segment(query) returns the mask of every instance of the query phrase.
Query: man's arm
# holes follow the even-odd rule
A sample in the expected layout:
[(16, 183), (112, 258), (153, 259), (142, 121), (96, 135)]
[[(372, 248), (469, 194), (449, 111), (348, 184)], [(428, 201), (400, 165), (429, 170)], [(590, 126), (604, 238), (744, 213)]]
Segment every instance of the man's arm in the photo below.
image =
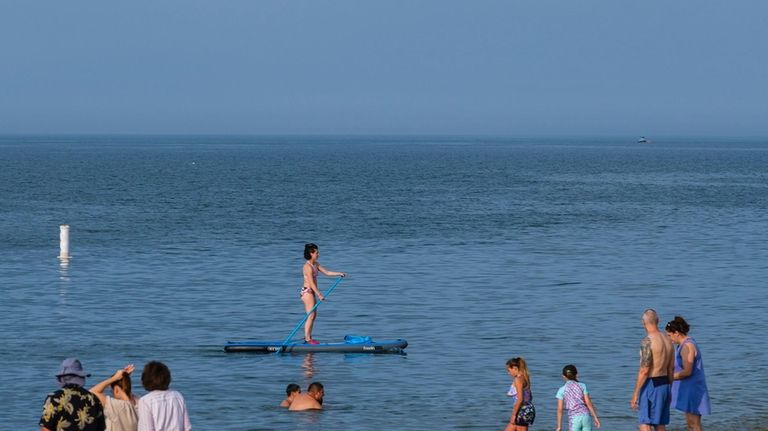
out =
[(630, 404), (633, 409), (637, 409), (639, 394), (642, 387), (649, 375), (653, 361), (651, 346), (651, 341), (648, 336), (641, 341), (640, 350), (640, 363), (635, 386)]

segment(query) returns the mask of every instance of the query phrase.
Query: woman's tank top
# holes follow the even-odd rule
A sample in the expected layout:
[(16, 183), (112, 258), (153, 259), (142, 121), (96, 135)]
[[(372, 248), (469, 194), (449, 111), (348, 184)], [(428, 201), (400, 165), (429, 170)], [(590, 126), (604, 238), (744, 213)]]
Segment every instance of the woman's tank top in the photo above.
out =
[[(507, 395), (513, 398), (513, 403), (517, 401), (517, 391), (514, 382), (510, 387), (507, 393)], [(523, 402), (531, 402), (532, 398), (532, 394), (529, 388), (523, 390)]]

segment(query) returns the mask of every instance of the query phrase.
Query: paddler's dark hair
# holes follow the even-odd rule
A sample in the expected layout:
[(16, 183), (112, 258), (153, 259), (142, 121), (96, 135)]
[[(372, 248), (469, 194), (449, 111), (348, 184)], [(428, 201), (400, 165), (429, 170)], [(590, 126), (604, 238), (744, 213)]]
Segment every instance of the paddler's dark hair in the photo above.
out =
[(318, 246), (316, 244), (312, 243), (306, 243), (304, 249), (304, 258), (307, 260), (311, 259), (311, 253), (316, 250), (318, 250)]

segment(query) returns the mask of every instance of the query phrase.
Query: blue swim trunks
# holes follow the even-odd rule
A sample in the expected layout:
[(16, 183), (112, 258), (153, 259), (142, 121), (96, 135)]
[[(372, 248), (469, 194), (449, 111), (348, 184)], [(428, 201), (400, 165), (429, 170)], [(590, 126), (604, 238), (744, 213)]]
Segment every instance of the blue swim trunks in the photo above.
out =
[(670, 421), (670, 411), (671, 381), (666, 377), (648, 378), (641, 389), (638, 402), (639, 406), (639, 423), (653, 425), (667, 425)]

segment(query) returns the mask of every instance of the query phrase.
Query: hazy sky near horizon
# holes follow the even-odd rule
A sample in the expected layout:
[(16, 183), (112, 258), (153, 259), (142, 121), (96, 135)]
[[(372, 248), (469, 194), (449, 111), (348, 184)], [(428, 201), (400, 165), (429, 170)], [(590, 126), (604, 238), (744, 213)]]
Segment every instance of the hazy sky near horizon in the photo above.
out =
[(548, 134), (705, 135), (768, 136), (768, 1), (762, 0), (724, 2), (651, 0), (411, 1), (136, 0), (132, 1), (1, 1), (0, 7), (0, 133), (385, 134), (479, 134), (502, 135)]

